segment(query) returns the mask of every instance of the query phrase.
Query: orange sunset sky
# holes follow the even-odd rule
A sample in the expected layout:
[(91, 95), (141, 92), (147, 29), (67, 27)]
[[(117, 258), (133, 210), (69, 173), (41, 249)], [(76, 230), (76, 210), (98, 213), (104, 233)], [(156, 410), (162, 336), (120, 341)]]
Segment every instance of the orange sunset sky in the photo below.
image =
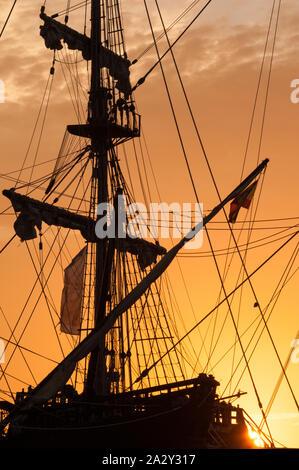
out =
[[(250, 240), (252, 245), (245, 258), (249, 274), (295, 232), (298, 221), (298, 153), (299, 103), (291, 101), (291, 82), (299, 78), (298, 47), (299, 4), (297, 0), (214, 0), (173, 49), (220, 194), (224, 198), (240, 181), (245, 151), (246, 155), (244, 176), (248, 175), (264, 157), (270, 159), (263, 183), (259, 185), (251, 211), (241, 210), (238, 220), (252, 220), (256, 209), (256, 218)], [(10, 20), (0, 40), (0, 79), (5, 86), (4, 102), (0, 104), (1, 158), (1, 191), (15, 185), (5, 175), (17, 176), (25, 156), (48, 77), (53, 57), (39, 34), (41, 3), (35, 0), (17, 3)], [(158, 67), (134, 93), (149, 152), (145, 162), (150, 191), (147, 200), (184, 203), (196, 201), (179, 142), (160, 71)], [(190, 328), (215, 306), (221, 289), (206, 234), (202, 247), (193, 251), (185, 248), (168, 271), (183, 318), (180, 333)], [(169, 54), (163, 63), (199, 198), (205, 211), (211, 210), (219, 201), (184, 100), (172, 61)], [(35, 275), (25, 246), (15, 239), (1, 255), (1, 307), (12, 328), (31, 288)], [(66, 125), (77, 122), (65, 81), (61, 65), (57, 62), (49, 106), (36, 163), (52, 160), (57, 156)], [(295, 259), (275, 306), (271, 303), (267, 315), (274, 306), (268, 325), (282, 362), (286, 360), (299, 327), (298, 308), (298, 264)], [(235, 341), (235, 333), (229, 318), (222, 324), (227, 314), (227, 306), (222, 306), (215, 317), (203, 324), (200, 333), (209, 349), (213, 327), (221, 336), (208, 369), (221, 384), (218, 392), (228, 396), (235, 388), (228, 385), (232, 356), (221, 357)], [(287, 384), (283, 380), (269, 416), (269, 424), (273, 437), (286, 446), (299, 448), (299, 427), (298, 412)], [(276, 385), (281, 369), (268, 334), (264, 331), (250, 361), (253, 376), (265, 410)], [(152, 41), (143, 2), (136, 0), (121, 0), (127, 52), (130, 61), (139, 56)], [(296, 237), (253, 278), (252, 283), (262, 309), (266, 308), (296, 247)], [(240, 268), (239, 255), (227, 259), (223, 250), (231, 243), (229, 231), (222, 212), (208, 227), (215, 250), (222, 250), (217, 258), (221, 272), (228, 268), (225, 285), (228, 293), (236, 286)], [(42, 307), (32, 320), (31, 327), (22, 339), (22, 345), (46, 355), (49, 350), (55, 360), (62, 359), (53, 335), (48, 336), (51, 321), (42, 319)], [(244, 331), (259, 314), (251, 288), (245, 287), (241, 300), (238, 296), (232, 301), (233, 312), (239, 319), (240, 331)], [(249, 376), (246, 371), (237, 389), (248, 393), (237, 401), (258, 423), (262, 419)], [(160, 0), (159, 4), (167, 26), (192, 2), (183, 0)], [(156, 60), (155, 50), (151, 49), (131, 69), (131, 81), (133, 86)], [(144, 200), (131, 143), (127, 147), (131, 177), (135, 182), (135, 196), (138, 201)], [(2, 247), (13, 235), (14, 215), (1, 215), (0, 236)], [(206, 2), (202, 0), (170, 31), (169, 36), (172, 42)], [(248, 136), (271, 13), (274, 4), (274, 8), (261, 82), (249, 142)], [(287, 373), (298, 402), (299, 396), (299, 363), (290, 362)], [(53, 364), (33, 358), (33, 367), (36, 375), (40, 380), (51, 370)], [(160, 34), (162, 30), (154, 1), (147, 1), (156, 34)], [(46, 11), (49, 15), (66, 8), (65, 0), (47, 0)], [(70, 14), (69, 25), (82, 31), (82, 10)], [(13, 2), (7, 0), (0, 0), (0, 27), (4, 22)], [(61, 272), (55, 278), (53, 298), (59, 304), (63, 278)], [(240, 232), (239, 222), (233, 228), (241, 247), (247, 240), (247, 233)], [(10, 333), (5, 318), (0, 316), (0, 336), (7, 338)], [(54, 165), (53, 161), (35, 170), (34, 177), (50, 172)], [(28, 155), (26, 166), (33, 165), (37, 143), (35, 139)], [(196, 349), (201, 340), (197, 330), (191, 338)], [(0, 209), (4, 211), (9, 204), (1, 192)], [(120, 149), (120, 163), (129, 181), (123, 154)], [(206, 365), (207, 357), (203, 353), (198, 362), (203, 369)], [(13, 376), (21, 372), (11, 365), (7, 371)], [(76, 254), (78, 247), (74, 242), (70, 249), (70, 256)], [(11, 387), (16, 391), (21, 385), (11, 378)], [(248, 332), (243, 338), (245, 347), (252, 336)], [(163, 39), (158, 45), (162, 53), (167, 46)], [(272, 51), (278, 13), (278, 22), (273, 58)], [(80, 74), (84, 75), (87, 66), (80, 62)], [(161, 240), (162, 246), (171, 247), (171, 240)], [(30, 170), (21, 175), (24, 181), (29, 178)], [(25, 383), (31, 383), (30, 377), (24, 375)], [(153, 169), (159, 190), (158, 194), (153, 176)], [(7, 384), (2, 383), (0, 390), (7, 390)], [(242, 366), (235, 378), (237, 383)], [(75, 56), (68, 51), (70, 60)]]

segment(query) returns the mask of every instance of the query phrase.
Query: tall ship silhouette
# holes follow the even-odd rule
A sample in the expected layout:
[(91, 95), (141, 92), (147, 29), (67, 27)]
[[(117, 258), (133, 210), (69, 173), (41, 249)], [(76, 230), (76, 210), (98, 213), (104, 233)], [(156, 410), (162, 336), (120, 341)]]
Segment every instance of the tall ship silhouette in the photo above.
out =
[[(145, 73), (132, 84), (131, 72), (137, 61), (127, 56), (120, 0), (93, 0), (78, 2), (61, 2), (61, 12), (51, 12), (51, 3), (44, 2), (40, 11), (40, 36), (46, 47), (46, 55), (50, 59), (49, 76), (42, 106), (47, 107), (53, 81), (59, 67), (69, 72), (65, 77), (78, 120), (67, 125), (58, 155), (50, 172), (43, 174), (34, 160), (40, 176), (28, 182), (20, 174), (13, 187), (4, 188), (1, 195), (9, 201), (14, 233), (1, 252), (12, 249), (13, 243), (18, 242), (18, 250), (29, 250), (36, 277), (34, 288), (40, 291), (35, 304), (31, 292), (18, 320), (5, 339), (12, 350), (1, 363), (0, 448), (94, 448), (199, 449), (277, 447), (267, 419), (272, 405), (265, 407), (255, 382), (254, 367), (236, 315), (233, 311), (233, 299), (246, 286), (252, 290), (252, 304), (264, 333), (272, 339), (268, 324), (268, 317), (257, 298), (253, 285), (254, 276), (287, 246), (294, 245), (298, 232), (295, 228), (262, 263), (249, 271), (246, 266), (246, 258), (234, 230), (241, 215), (247, 214), (261, 188), (266, 170), (272, 156), (265, 156), (221, 198), (192, 110), (175, 57), (175, 45), (183, 40), (190, 27), (210, 6), (211, 0), (204, 2), (185, 29), (171, 42), (157, 1), (155, 14), (161, 19), (162, 35), (155, 35), (147, 2), (144, 7), (153, 37), (152, 50), (158, 54)], [(149, 209), (150, 182), (140, 177), (146, 161), (141, 145), (143, 137), (142, 121), (134, 95), (146, 86), (146, 93), (151, 94), (151, 74), (161, 69), (168, 97), (172, 102), (163, 67), (167, 59), (172, 59), (198, 140), (198, 147), (216, 190), (218, 202), (206, 212), (209, 201), (201, 205), (173, 107), (171, 107), (194, 197), (197, 212), (182, 213), (187, 222), (179, 240), (172, 239), (172, 246), (165, 246), (157, 231), (159, 223), (151, 224), (143, 209)], [(176, 292), (184, 288), (183, 281), (170, 284), (168, 270), (186, 247), (201, 235), (209, 246), (211, 263), (218, 274), (221, 294), (209, 312), (197, 312), (197, 321), (184, 333), (176, 327)], [(230, 387), (220, 395), (221, 384), (208, 367), (202, 368), (198, 359), (203, 348), (208, 347), (204, 337), (202, 347), (191, 335), (212, 319), (221, 306), (225, 307), (232, 326), (233, 351), (239, 350), (242, 365), (252, 385), (250, 392), (257, 401), (261, 416), (258, 424), (238, 402), (247, 391)], [(63, 357), (50, 367), (42, 379), (18, 383), (19, 388), (11, 388), (11, 367), (17, 350), (25, 368), (31, 370), (21, 339), (30, 321), (31, 315), (18, 339), (16, 333), (21, 316), (28, 309), (35, 313), (39, 301), (43, 301), (42, 309), (50, 314), (53, 329)], [(225, 252), (229, 259), (232, 252), (239, 261), (243, 274), (233, 289), (226, 286), (226, 275), (220, 270), (218, 253), (214, 250), (209, 228), (220, 214), (231, 237), (231, 245)], [(281, 360), (273, 341), (274, 355), (281, 368), (280, 382), (285, 380), (298, 408), (295, 395), (287, 374), (287, 367), (297, 344), (292, 345), (287, 362)], [(132, 164), (125, 151), (129, 146), (134, 149), (134, 158), (140, 173), (129, 171)], [(134, 187), (140, 184), (145, 195), (143, 205), (137, 204)], [(50, 290), (59, 291), (59, 306), (55, 306)], [(189, 346), (195, 353), (194, 363), (190, 364), (187, 352)], [(179, 19), (198, 5), (198, 0), (184, 10)], [(161, 37), (167, 42), (164, 52), (158, 52)], [(173, 229), (176, 218), (172, 215), (167, 220)], [(174, 163), (169, 162), (170, 175), (175, 172)], [(62, 347), (62, 342), (68, 343), (68, 350)], [(201, 261), (194, 258), (199, 270)]]

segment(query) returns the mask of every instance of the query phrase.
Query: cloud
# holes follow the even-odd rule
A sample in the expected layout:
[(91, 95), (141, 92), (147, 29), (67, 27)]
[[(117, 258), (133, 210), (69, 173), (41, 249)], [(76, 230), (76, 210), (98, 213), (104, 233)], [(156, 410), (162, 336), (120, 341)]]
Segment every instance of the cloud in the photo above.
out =
[(269, 419), (274, 420), (272, 421), (280, 420), (278, 421), (285, 420), (292, 420), (296, 421), (295, 425), (298, 426), (299, 424), (299, 418), (298, 413), (274, 413), (270, 416), (269, 414)]
[[(267, 34), (270, 13), (261, 8), (263, 15), (263, 21), (255, 22), (247, 21), (231, 23), (231, 11), (227, 8), (227, 15), (217, 17), (217, 21), (212, 22), (211, 18), (196, 22), (174, 47), (174, 52), (183, 74), (189, 78), (214, 81), (236, 71), (240, 68), (255, 69), (260, 65), (264, 51)], [(299, 12), (294, 8), (289, 10), (283, 9), (280, 15), (276, 41), (274, 62), (276, 66), (289, 64), (291, 59), (296, 59), (297, 55), (296, 47), (298, 36), (297, 27), (299, 19)], [(152, 38), (149, 32), (149, 26), (144, 23), (145, 19), (141, 20), (141, 12), (136, 19), (131, 19), (129, 24), (134, 32), (134, 36), (128, 34), (128, 42), (132, 51), (136, 54), (137, 50), (142, 51), (140, 44), (152, 44)], [(141, 59), (137, 67), (144, 71), (157, 60), (155, 50), (153, 47), (150, 52)], [(191, 18), (187, 19), (181, 24), (169, 33), (171, 43), (175, 40)], [(267, 52), (268, 59), (272, 51), (272, 46), (276, 19), (275, 14), (272, 21)], [(165, 40), (158, 44), (162, 55), (167, 46)], [(161, 25), (155, 28), (156, 37), (161, 30)], [(163, 63), (170, 59), (170, 53)]]

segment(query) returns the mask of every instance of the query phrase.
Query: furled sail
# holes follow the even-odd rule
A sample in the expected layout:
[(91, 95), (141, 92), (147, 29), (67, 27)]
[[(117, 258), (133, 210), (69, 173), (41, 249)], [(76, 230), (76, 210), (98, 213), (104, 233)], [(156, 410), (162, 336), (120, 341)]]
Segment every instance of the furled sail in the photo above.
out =
[[(9, 198), (16, 212), (20, 212), (14, 225), (16, 233), (22, 241), (37, 238), (36, 227), (41, 231), (41, 223), (44, 222), (48, 224), (68, 228), (74, 230), (79, 230), (86, 241), (93, 242), (97, 241), (95, 230), (95, 221), (89, 217), (73, 213), (64, 209), (36, 200), (27, 196), (16, 193), (13, 189), (3, 191), (3, 195)], [(128, 238), (121, 238), (116, 240), (116, 248), (121, 252), (127, 252), (137, 256), (137, 260), (139, 265), (142, 270), (156, 262), (158, 254), (160, 256), (166, 253), (166, 249), (158, 244), (155, 244), (139, 238)]]
[(22, 415), (34, 406), (45, 402), (52, 397), (64, 386), (71, 376), (78, 362), (88, 355), (99, 343), (100, 339), (103, 339), (108, 331), (112, 328), (116, 320), (126, 311), (143, 295), (153, 282), (161, 276), (171, 263), (181, 248), (189, 241), (196, 236), (199, 231), (231, 200), (247, 187), (263, 170), (266, 166), (269, 160), (266, 159), (234, 190), (219, 204), (198, 224), (170, 250), (165, 255), (133, 290), (113, 309), (103, 321), (99, 328), (94, 330), (57, 366), (53, 370), (33, 391), (31, 395), (12, 411), (9, 416), (2, 421), (2, 429), (6, 424), (14, 419), (22, 419)]
[[(44, 21), (44, 25), (40, 27), (40, 35), (44, 38), (46, 47), (52, 50), (60, 50), (63, 48), (62, 41), (66, 43), (71, 50), (78, 50), (82, 52), (82, 55), (85, 60), (91, 60), (91, 44), (90, 39), (85, 35), (81, 34), (65, 25), (64, 25), (48, 16), (42, 11), (40, 18)], [(98, 49), (99, 51), (100, 67), (106, 67), (109, 71), (110, 75), (117, 81), (116, 87), (125, 94), (126, 98), (127, 99), (131, 93), (131, 87), (129, 78), (130, 74), (129, 68), (130, 64), (129, 60), (118, 55), (109, 49), (99, 44)]]
[(4, 190), (3, 195), (7, 197), (11, 202), (15, 211), (20, 212), (14, 225), (15, 231), (22, 241), (36, 238), (37, 236), (35, 226), (41, 231), (41, 223), (44, 222), (50, 225), (54, 225), (80, 231), (83, 237), (88, 241), (94, 233), (94, 222), (91, 218), (77, 214), (71, 212), (54, 206), (17, 193), (12, 189), (10, 190)]
[(61, 307), (60, 328), (63, 333), (74, 335), (80, 335), (81, 315), (81, 310), (83, 290), (84, 270), (86, 258), (87, 247), (84, 247), (74, 258), (64, 272), (64, 284), (61, 301)]
[(64, 47), (61, 42), (62, 40), (68, 45), (69, 49), (74, 50), (78, 50), (82, 52), (82, 55), (85, 60), (91, 60), (90, 42), (89, 38), (85, 35), (79, 33), (73, 29), (69, 27), (58, 22), (51, 17), (47, 16), (42, 10), (40, 17), (44, 22), (44, 26), (40, 26), (40, 35), (44, 38), (46, 47), (52, 50), (60, 50)]
[(158, 244), (155, 244), (143, 239), (126, 237), (127, 238), (122, 238), (116, 239), (116, 247), (118, 251), (123, 252), (128, 252), (132, 254), (137, 256), (137, 261), (139, 265), (142, 270), (154, 263), (156, 263), (158, 255), (162, 255), (166, 253), (166, 249)]

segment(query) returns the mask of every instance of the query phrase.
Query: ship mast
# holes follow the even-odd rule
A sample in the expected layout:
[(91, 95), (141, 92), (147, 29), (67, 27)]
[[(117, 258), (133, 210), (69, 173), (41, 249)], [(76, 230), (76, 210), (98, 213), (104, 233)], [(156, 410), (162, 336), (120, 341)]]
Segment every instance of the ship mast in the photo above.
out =
[[(99, 47), (102, 43), (104, 39), (102, 35), (104, 31), (104, 27), (103, 22), (104, 18), (103, 3), (98, 0), (92, 0), (91, 5), (91, 82), (89, 106), (89, 115), (88, 119), (92, 128), (97, 129), (105, 127), (105, 119), (107, 119), (107, 91), (104, 87), (100, 65), (100, 54)], [(95, 312), (94, 327), (97, 328), (103, 320), (106, 314), (106, 304), (109, 287), (110, 274), (109, 269), (110, 262), (107, 258), (109, 242), (106, 238), (97, 240), (96, 245), (95, 290)], [(91, 133), (91, 146), (93, 154), (93, 177), (95, 181), (96, 189), (96, 197), (97, 205), (108, 200), (107, 166), (108, 164), (108, 150), (107, 133)], [(102, 395), (106, 393), (106, 372), (105, 349), (105, 339), (99, 342), (98, 346), (91, 354), (89, 364), (85, 390), (88, 395), (92, 394)]]
[[(91, 81), (88, 119), (89, 133), (93, 158), (93, 184), (94, 190), (93, 199), (96, 204), (106, 203), (110, 200), (116, 198), (116, 192), (123, 189), (119, 187), (119, 181), (112, 183), (109, 191), (108, 178), (108, 168), (109, 160), (113, 161), (113, 146), (140, 136), (140, 118), (135, 112), (131, 94), (131, 87), (129, 79), (129, 62), (126, 55), (123, 38), (119, 4), (118, 0), (91, 0), (91, 30), (90, 43)], [(94, 299), (95, 317), (94, 326), (97, 330), (104, 320), (111, 291), (110, 286), (116, 242), (114, 238), (104, 238), (96, 240), (95, 292)], [(85, 388), (85, 392), (88, 396), (109, 394), (113, 375), (113, 367), (108, 371), (106, 365), (107, 354), (114, 354), (113, 347), (109, 353), (103, 338), (99, 343), (97, 348), (91, 353), (89, 363)]]

